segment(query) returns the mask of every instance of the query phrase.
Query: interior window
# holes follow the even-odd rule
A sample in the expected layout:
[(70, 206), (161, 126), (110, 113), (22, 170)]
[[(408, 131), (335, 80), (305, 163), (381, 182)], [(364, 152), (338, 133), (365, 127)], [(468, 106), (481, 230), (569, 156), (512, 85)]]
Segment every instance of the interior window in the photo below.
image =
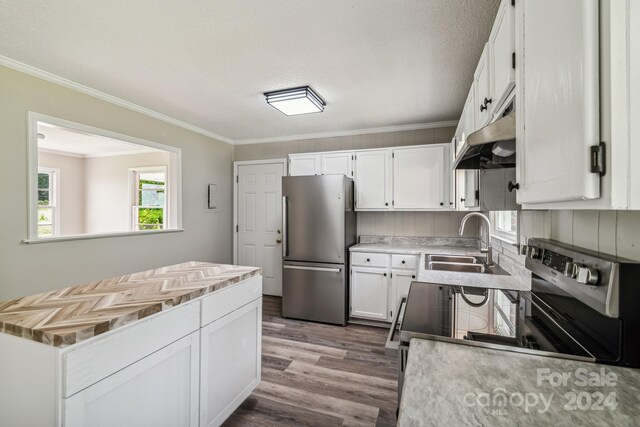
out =
[(31, 182), (30, 197), (29, 241), (55, 238), (76, 237), (134, 232), (139, 233), (180, 229), (180, 149), (155, 143), (34, 113), (29, 113), (31, 154), (30, 165)]

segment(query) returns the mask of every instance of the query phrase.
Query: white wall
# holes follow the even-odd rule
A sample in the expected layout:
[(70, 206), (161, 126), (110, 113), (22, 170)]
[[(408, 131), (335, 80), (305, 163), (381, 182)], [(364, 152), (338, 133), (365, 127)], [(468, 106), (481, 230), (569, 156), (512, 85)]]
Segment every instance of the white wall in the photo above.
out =
[(85, 220), (87, 233), (121, 232), (130, 230), (130, 194), (131, 187), (129, 169), (135, 167), (160, 166), (169, 167), (169, 153), (158, 152), (115, 156), (86, 158), (85, 163)]
[[(190, 260), (230, 263), (232, 259), (232, 177), (233, 147), (218, 141), (11, 69), (0, 66), (0, 91), (2, 98), (0, 105), (0, 144), (3, 150), (0, 160), (0, 195), (4, 201), (0, 224), (0, 300), (8, 299), (118, 275)], [(183, 159), (183, 222), (184, 232), (37, 244), (22, 243), (27, 236), (27, 111), (32, 111), (180, 148)], [(220, 205), (215, 213), (205, 209), (208, 183), (218, 184)]]
[(85, 167), (83, 158), (40, 152), (38, 156), (39, 167), (45, 167), (54, 168), (59, 170), (57, 193), (57, 197), (59, 217), (60, 235), (66, 235), (81, 234), (85, 232), (84, 209), (84, 175)]

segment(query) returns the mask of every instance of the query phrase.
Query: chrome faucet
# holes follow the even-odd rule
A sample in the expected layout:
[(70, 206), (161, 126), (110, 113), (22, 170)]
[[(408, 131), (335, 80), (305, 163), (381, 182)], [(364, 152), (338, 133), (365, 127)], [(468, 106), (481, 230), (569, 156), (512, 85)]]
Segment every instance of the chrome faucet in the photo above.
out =
[(485, 224), (486, 244), (486, 248), (483, 250), (481, 246), (481, 253), (486, 253), (486, 259), (487, 265), (493, 265), (492, 256), (490, 245), (490, 222), (489, 218), (485, 215), (477, 212), (471, 212), (463, 217), (460, 225), (459, 232), (460, 235), (463, 235), (465, 225), (468, 219), (471, 217), (477, 216), (483, 220)]

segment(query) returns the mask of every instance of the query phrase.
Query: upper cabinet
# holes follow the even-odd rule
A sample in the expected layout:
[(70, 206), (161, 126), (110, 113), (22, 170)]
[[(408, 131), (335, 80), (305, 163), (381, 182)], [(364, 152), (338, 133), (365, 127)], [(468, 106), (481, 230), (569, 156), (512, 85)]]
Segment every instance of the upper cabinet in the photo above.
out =
[(353, 153), (349, 151), (342, 152), (310, 153), (289, 155), (289, 176), (315, 175), (342, 174), (353, 177)]
[(486, 43), (484, 49), (474, 75), (474, 80), (472, 90), (475, 95), (474, 115), (475, 129), (482, 127), (489, 123), (491, 118), (490, 111), (492, 110), (493, 100), (490, 91), (490, 63), (487, 45)]
[(355, 204), (356, 210), (387, 210), (391, 208), (391, 150), (387, 149), (371, 150), (356, 152), (355, 157)]
[(489, 61), (489, 66), (491, 71), (490, 86), (490, 93), (492, 100), (489, 110), (491, 114), (499, 113), (499, 108), (513, 88), (515, 84), (515, 9), (511, 0), (503, 0), (500, 5), (493, 26), (488, 43)]
[(319, 153), (309, 153), (305, 154), (289, 155), (289, 168), (288, 170), (289, 176), (316, 175), (321, 174), (321, 157)]
[(566, 0), (560, 2), (549, 0), (525, 0), (516, 3), (522, 3), (518, 32), (520, 42), (517, 83), (518, 92), (517, 121), (517, 179), (519, 186), (516, 199), (522, 204), (591, 199), (600, 198), (600, 173), (592, 167), (592, 147), (597, 147), (600, 141), (599, 92), (599, 3), (594, 1)]
[(450, 162), (448, 145), (410, 147), (392, 150), (393, 178), (393, 193), (392, 206), (396, 209), (419, 210), (449, 209), (449, 166)]
[(325, 175), (334, 174), (343, 174), (350, 177), (353, 177), (353, 166), (354, 154), (351, 152), (334, 152), (330, 153), (323, 153), (321, 156), (321, 174)]

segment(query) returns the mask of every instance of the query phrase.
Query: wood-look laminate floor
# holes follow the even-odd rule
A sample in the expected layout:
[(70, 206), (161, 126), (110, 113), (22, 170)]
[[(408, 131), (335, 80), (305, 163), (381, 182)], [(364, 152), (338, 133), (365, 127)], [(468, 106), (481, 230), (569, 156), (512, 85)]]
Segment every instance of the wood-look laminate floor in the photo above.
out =
[(250, 397), (226, 420), (225, 426), (276, 426), (395, 425), (397, 400), (397, 359), (385, 354), (386, 329), (354, 325), (343, 327), (281, 318), (281, 297), (264, 297), (263, 304), (262, 382)]

